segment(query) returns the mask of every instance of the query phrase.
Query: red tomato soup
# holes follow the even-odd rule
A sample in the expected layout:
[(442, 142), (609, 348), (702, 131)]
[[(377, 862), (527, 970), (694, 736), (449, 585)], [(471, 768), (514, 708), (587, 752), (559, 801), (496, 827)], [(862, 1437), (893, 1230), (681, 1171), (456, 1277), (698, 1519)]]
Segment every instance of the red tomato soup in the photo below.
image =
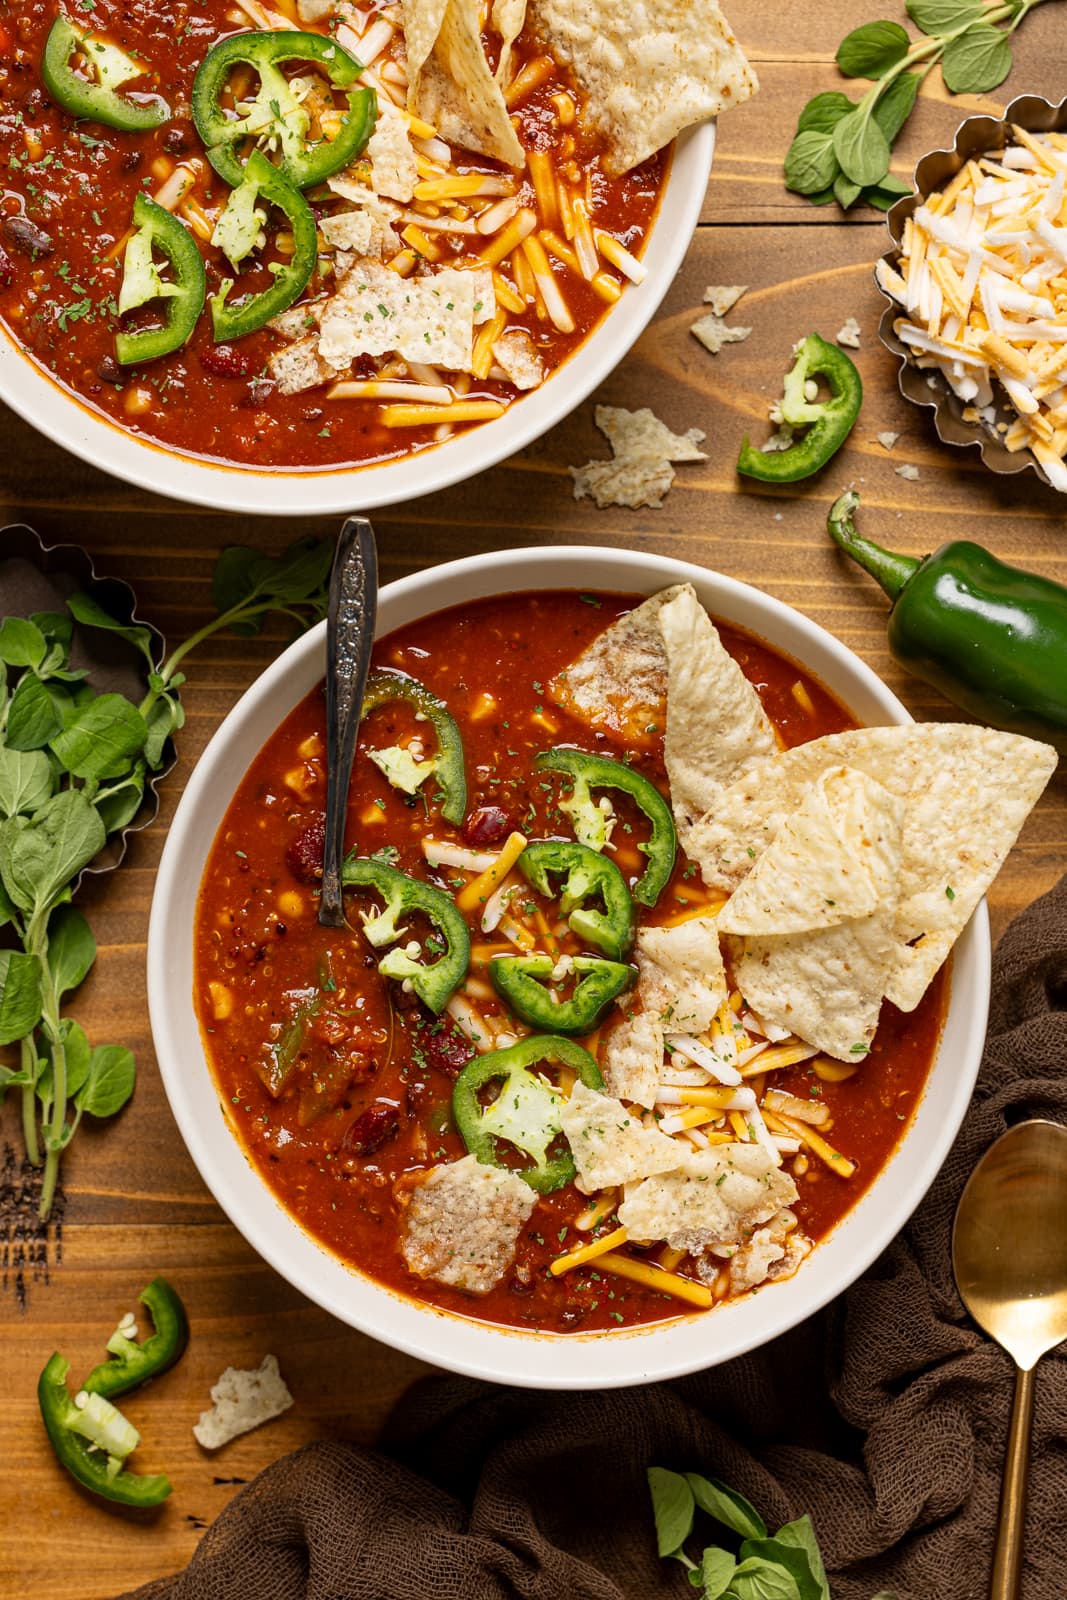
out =
[[(67, 9), (76, 25), (121, 51), (142, 70), (121, 92), (164, 99), (169, 115), (152, 130), (119, 129), (63, 109), (41, 75), (46, 42), (60, 12), (55, 0), (0, 0), (0, 322), (25, 353), (63, 387), (122, 429), (178, 452), (260, 469), (322, 469), (387, 460), (436, 444), (454, 432), (499, 414), (563, 364), (623, 293), (645, 243), (670, 161), (664, 152), (618, 178), (602, 170), (603, 141), (582, 129), (577, 86), (532, 37), (519, 36), (512, 60), (508, 105), (527, 165), (520, 171), (443, 141), (417, 119), (399, 133), (419, 167), (413, 193), (380, 202), (366, 154), (302, 194), (317, 264), (282, 321), (271, 320), (235, 338), (214, 333), (211, 300), (237, 275), (230, 301), (261, 293), (304, 249), (285, 214), (267, 204), (259, 244), (238, 268), (214, 240), (232, 188), (213, 168), (193, 115), (193, 80), (212, 47), (245, 29), (257, 37), (255, 0), (241, 8), (232, 0), (103, 0)], [(425, 286), (445, 267), (477, 271), (486, 297), (475, 319), (473, 357), (458, 369), (400, 358), (395, 349), (361, 354), (328, 369), (317, 356), (275, 364), (295, 344), (312, 347), (324, 307), (369, 245), (352, 250), (333, 226), (358, 214), (352, 200), (329, 186), (340, 176), (388, 216), (373, 253), (383, 284)], [(126, 361), (116, 337), (160, 322), (165, 299), (119, 310), (137, 199), (149, 196), (176, 218), (204, 262), (203, 308), (186, 343), (153, 359)], [(402, 34), (387, 25), (388, 45), (359, 82), (406, 118)], [(294, 0), (276, 0), (272, 28), (289, 24), (355, 50), (361, 42), (334, 16), (317, 25), (300, 23)], [(252, 68), (228, 82), (220, 103), (227, 118), (256, 82)], [(336, 126), (328, 84), (316, 77), (312, 93), (326, 98), (325, 126)], [(501, 336), (513, 358), (502, 368)], [(170, 282), (157, 246), (154, 263)]]
[[(488, 1322), (550, 1332), (609, 1330), (670, 1319), (686, 1308), (654, 1287), (585, 1264), (553, 1277), (550, 1263), (617, 1225), (607, 1215), (588, 1226), (589, 1200), (570, 1183), (538, 1198), (507, 1271), (487, 1294), (476, 1296), (408, 1271), (399, 1243), (410, 1189), (432, 1167), (467, 1155), (452, 1112), (453, 1085), (477, 1048), (446, 1010), (437, 1018), (405, 986), (378, 973), (379, 954), (359, 930), (366, 897), (345, 897), (352, 931), (325, 929), (316, 921), (325, 792), (325, 708), (321, 685), (284, 720), (246, 773), (226, 813), (205, 869), (197, 916), (195, 998), (206, 1050), (233, 1133), (268, 1187), (309, 1233), (356, 1270), (409, 1297)], [(421, 714), (407, 702), (388, 703), (365, 718), (348, 808), (347, 846), (457, 896), (473, 873), (427, 865), (424, 838), (492, 852), (515, 830), (529, 839), (574, 837), (559, 807), (559, 776), (534, 765), (540, 751), (567, 745), (623, 760), (665, 790), (661, 734), (636, 756), (559, 710), (545, 688), (603, 629), (638, 602), (630, 596), (535, 591), (479, 601), (423, 618), (377, 642), (373, 664), (409, 674), (447, 704), (463, 739), (468, 787), (467, 815), (461, 827), (443, 821), (433, 779), (410, 796), (393, 787), (367, 754), (409, 740)], [(948, 990), (942, 974), (914, 1013), (905, 1017), (886, 1002), (871, 1054), (855, 1066), (812, 1058), (752, 1081), (826, 1106), (825, 1143), (855, 1167), (844, 1179), (810, 1148), (784, 1159), (800, 1190), (794, 1211), (807, 1238), (817, 1242), (842, 1218), (884, 1166), (916, 1109), (936, 1048)], [(757, 691), (787, 747), (857, 724), (816, 680), (760, 641), (724, 626), (723, 641)], [(486, 979), (489, 954), (507, 941), (478, 925), (485, 896), (468, 916), (473, 953), (464, 994), (490, 1034), (507, 1023), (507, 1012)], [(682, 852), (654, 910), (639, 909), (641, 923), (672, 923), (715, 902)], [(623, 807), (613, 857), (631, 889), (645, 863), (637, 848), (648, 823)], [(538, 904), (520, 904), (514, 915), (540, 941)], [(584, 1042), (595, 1054), (604, 1028)], [(636, 1263), (660, 1259), (631, 1248)]]

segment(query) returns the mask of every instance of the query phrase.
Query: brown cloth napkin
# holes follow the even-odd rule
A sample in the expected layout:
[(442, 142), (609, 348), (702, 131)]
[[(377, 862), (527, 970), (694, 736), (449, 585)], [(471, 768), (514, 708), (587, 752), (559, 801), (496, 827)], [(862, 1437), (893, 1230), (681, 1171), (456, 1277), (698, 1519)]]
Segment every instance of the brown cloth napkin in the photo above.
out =
[[(972, 1108), (944, 1168), (912, 1221), (874, 1267), (827, 1311), (755, 1353), (685, 1380), (626, 1391), (566, 1395), (496, 1388), (466, 1380), (428, 1378), (410, 1390), (390, 1421), (379, 1454), (338, 1443), (317, 1443), (278, 1461), (240, 1494), (207, 1533), (185, 1573), (137, 1590), (137, 1600), (607, 1600), (694, 1595), (678, 1564), (658, 1561), (644, 1471), (652, 1464), (719, 1475), (751, 1499), (772, 1526), (810, 1511), (824, 1552), (834, 1600), (868, 1600), (884, 1589), (903, 1600), (975, 1600), (986, 1595), (1013, 1381), (1009, 1358), (968, 1324), (949, 1267), (951, 1222), (965, 1180), (987, 1145), (1011, 1123), (1035, 1115), (1067, 1122), (1067, 878), (1012, 924), (997, 953), (989, 1040)], [(1067, 1358), (1057, 1352), (1043, 1362), (1038, 1378), (1023, 1600), (1067, 1598)]]

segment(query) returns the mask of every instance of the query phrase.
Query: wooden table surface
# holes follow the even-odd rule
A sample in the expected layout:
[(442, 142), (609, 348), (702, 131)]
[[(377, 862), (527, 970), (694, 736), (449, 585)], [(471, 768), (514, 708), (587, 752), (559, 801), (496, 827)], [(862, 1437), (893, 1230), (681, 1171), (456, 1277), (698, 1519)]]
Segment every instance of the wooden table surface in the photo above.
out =
[[(840, 86), (832, 58), (842, 36), (879, 11), (853, 0), (731, 0), (730, 17), (763, 82), (759, 97), (720, 122), (718, 152), (701, 228), (656, 321), (595, 398), (625, 407), (649, 404), (673, 429), (704, 428), (708, 461), (683, 467), (662, 510), (603, 510), (573, 499), (567, 467), (607, 453), (588, 402), (538, 444), (469, 484), (375, 515), (385, 580), (434, 563), (517, 545), (585, 543), (651, 550), (697, 562), (758, 585), (828, 628), (882, 674), (919, 718), (952, 715), (935, 694), (902, 678), (885, 651), (885, 607), (873, 584), (838, 558), (822, 531), (829, 501), (853, 481), (863, 490), (865, 532), (916, 554), (952, 537), (976, 538), (1004, 557), (1067, 582), (1064, 502), (1029, 474), (998, 479), (975, 456), (940, 445), (928, 418), (899, 397), (894, 364), (875, 338), (881, 304), (870, 271), (887, 238), (878, 213), (815, 209), (783, 188), (781, 165), (800, 108), (814, 92)], [(0, 1592), (62, 1600), (96, 1600), (180, 1567), (235, 1488), (288, 1449), (325, 1434), (369, 1442), (399, 1393), (425, 1368), (332, 1320), (290, 1288), (250, 1250), (210, 1198), (179, 1138), (159, 1081), (149, 1033), (144, 986), (145, 938), (154, 874), (183, 784), (215, 726), (283, 642), (280, 631), (258, 641), (216, 639), (191, 660), (179, 767), (167, 780), (159, 820), (135, 841), (124, 866), (80, 898), (101, 946), (97, 966), (76, 1007), (91, 1037), (132, 1045), (141, 1069), (135, 1099), (118, 1122), (80, 1132), (66, 1164), (66, 1210), (60, 1250), (34, 1267), (6, 1240), (0, 1306), (6, 1447), (0, 1461), (0, 1502), (8, 1507), (0, 1540)], [(176, 640), (210, 616), (209, 573), (220, 546), (250, 541), (274, 552), (298, 533), (331, 534), (335, 519), (253, 520), (183, 507), (117, 482), (66, 454), (4, 410), (0, 502), (4, 521), (30, 521), (49, 542), (84, 542), (100, 570), (134, 585), (143, 614)], [(171, 1501), (147, 1528), (80, 1494), (55, 1463), (38, 1420), (34, 1383), (45, 1358), (58, 1347), (80, 1372), (100, 1359), (102, 1340), (156, 1272), (181, 1286), (194, 1332), (184, 1362), (125, 1408), (142, 1430), (141, 1470), (167, 1469), (176, 1487)], [(850, 314), (861, 323), (865, 409), (847, 448), (816, 482), (770, 494), (741, 484), (733, 469), (743, 432), (762, 429), (795, 340), (815, 328), (831, 339)], [(926, 148), (947, 144), (964, 114), (1001, 107), (1017, 92), (1062, 93), (1063, 5), (1035, 12), (1015, 37), (1016, 68), (995, 98), (949, 97), (934, 73), (893, 161), (903, 177)], [(189, 1431), (224, 1366), (253, 1366), (273, 1350), (297, 1400), (288, 1415), (207, 1458)], [(1052, 785), (988, 897), (996, 933), (1067, 866), (1065, 788)], [(751, 285), (732, 320), (753, 325), (751, 338), (712, 358), (688, 334), (707, 284)], [(18, 1144), (13, 1105), (3, 1132), (9, 1150)], [(883, 429), (901, 433), (891, 455), (876, 440)], [(919, 467), (918, 482), (896, 475), (904, 462)]]

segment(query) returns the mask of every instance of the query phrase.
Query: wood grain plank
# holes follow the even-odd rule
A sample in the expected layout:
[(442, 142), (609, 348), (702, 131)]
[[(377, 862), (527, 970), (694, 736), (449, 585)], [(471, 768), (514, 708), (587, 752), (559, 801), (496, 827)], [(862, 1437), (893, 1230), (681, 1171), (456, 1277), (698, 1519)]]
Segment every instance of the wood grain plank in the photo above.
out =
[[(704, 428), (708, 462), (683, 466), (662, 510), (602, 510), (574, 499), (568, 467), (608, 452), (587, 404), (537, 444), (466, 486), (376, 513), (385, 579), (439, 562), (517, 545), (617, 545), (682, 557), (759, 585), (830, 629), (875, 668), (920, 718), (954, 715), (935, 693), (904, 678), (887, 656), (884, 602), (874, 585), (837, 555), (823, 532), (828, 503), (849, 482), (862, 489), (866, 532), (914, 553), (961, 534), (987, 544), (1002, 556), (1067, 582), (1064, 503), (1030, 476), (993, 478), (972, 453), (949, 450), (896, 389), (894, 364), (874, 336), (881, 306), (870, 271), (885, 234), (872, 213), (842, 221), (835, 208), (816, 211), (783, 190), (780, 166), (799, 108), (811, 94), (838, 82), (832, 55), (842, 35), (873, 12), (852, 0), (784, 7), (779, 0), (735, 0), (728, 9), (764, 80), (760, 98), (721, 122), (718, 160), (702, 227), (657, 320), (596, 398), (621, 405), (649, 404), (674, 428)], [(236, 1485), (285, 1451), (322, 1434), (367, 1440), (420, 1366), (340, 1325), (292, 1291), (256, 1257), (218, 1211), (179, 1139), (154, 1063), (144, 1002), (144, 946), (154, 873), (182, 786), (217, 723), (285, 640), (278, 627), (259, 640), (215, 639), (190, 661), (180, 765), (164, 782), (159, 820), (134, 842), (119, 873), (86, 886), (81, 902), (100, 940), (100, 960), (76, 1007), (92, 1037), (130, 1043), (141, 1066), (136, 1098), (115, 1125), (83, 1130), (70, 1153), (62, 1262), (29, 1286), (24, 1311), (12, 1292), (13, 1260), (0, 1258), (0, 1309), (9, 1423), (0, 1492), (20, 1508), (19, 1539), (0, 1543), (0, 1593), (48, 1595), (49, 1600), (96, 1600), (180, 1566)], [(210, 571), (220, 545), (251, 541), (276, 551), (298, 533), (331, 534), (336, 518), (248, 519), (177, 505), (113, 480), (42, 439), (12, 412), (1, 412), (0, 515), (33, 522), (50, 541), (84, 541), (101, 568), (135, 584), (143, 612), (176, 641), (210, 615)], [(144, 1433), (143, 1468), (165, 1466), (177, 1485), (173, 1503), (147, 1528), (82, 1497), (61, 1475), (44, 1443), (33, 1400), (35, 1377), (52, 1348), (62, 1348), (80, 1372), (99, 1358), (104, 1337), (155, 1271), (174, 1277), (189, 1302), (195, 1337), (184, 1363), (127, 1408)], [(764, 428), (794, 341), (815, 327), (830, 339), (850, 314), (863, 325), (864, 415), (845, 451), (816, 482), (774, 492), (744, 484), (732, 470), (743, 433)], [(253, 1364), (270, 1348), (278, 1355), (298, 1402), (292, 1413), (207, 1460), (188, 1431), (223, 1366)], [(1067, 863), (1067, 786), (1060, 779), (1041, 802), (989, 897), (995, 930), (1056, 879)], [(1051, 6), (1027, 20), (1016, 39), (1017, 68), (1000, 94), (1057, 89), (1060, 14)], [(750, 284), (732, 320), (753, 325), (750, 340), (710, 358), (687, 333), (709, 282)], [(946, 139), (972, 103), (947, 97), (933, 82), (900, 147), (896, 169), (905, 177), (917, 153)], [(905, 461), (920, 467), (918, 483), (904, 482), (894, 470)], [(885, 429), (902, 435), (891, 455), (876, 440)], [(14, 1139), (13, 1107), (5, 1108), (2, 1135)], [(54, 1559), (58, 1536), (77, 1564)]]

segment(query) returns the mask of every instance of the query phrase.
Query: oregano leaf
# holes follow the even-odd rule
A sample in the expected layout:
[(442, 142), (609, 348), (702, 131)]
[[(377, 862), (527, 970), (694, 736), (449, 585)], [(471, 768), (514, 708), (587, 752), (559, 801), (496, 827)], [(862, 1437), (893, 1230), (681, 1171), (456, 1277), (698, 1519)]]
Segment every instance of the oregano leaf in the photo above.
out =
[(945, 84), (954, 93), (985, 93), (997, 87), (1007, 77), (1012, 65), (1012, 52), (1007, 36), (988, 23), (978, 22), (947, 44), (941, 63)]
[(833, 186), (835, 198), (844, 210), (848, 210), (855, 202), (862, 192), (861, 185), (855, 183), (842, 172), (838, 174)]
[(837, 65), (845, 76), (876, 80), (902, 61), (910, 48), (911, 40), (906, 30), (898, 22), (879, 20), (864, 25), (848, 34), (839, 47), (836, 56)]
[(942, 37), (968, 21), (978, 20), (982, 13), (981, 0), (906, 0), (906, 10), (910, 18), (921, 31), (930, 36)]
[(686, 1477), (659, 1467), (652, 1467), (646, 1472), (652, 1498), (658, 1549), (660, 1557), (672, 1556), (680, 1550), (692, 1530), (695, 1511), (694, 1494)]
[(921, 81), (920, 75), (915, 73), (903, 73), (894, 79), (875, 104), (872, 116), (890, 145), (895, 141), (914, 106)]
[(798, 120), (797, 133), (809, 131), (822, 132), (831, 132), (838, 121), (855, 109), (856, 103), (841, 91), (827, 91), (814, 96), (804, 108)]
[(839, 169), (838, 160), (834, 152), (833, 135), (829, 132), (809, 130), (797, 134), (785, 159), (785, 175), (787, 188), (801, 194), (814, 194), (832, 186)]
[(834, 153), (844, 174), (862, 187), (877, 184), (888, 170), (890, 156), (889, 145), (881, 129), (865, 111), (857, 110), (837, 124), (832, 135)]

